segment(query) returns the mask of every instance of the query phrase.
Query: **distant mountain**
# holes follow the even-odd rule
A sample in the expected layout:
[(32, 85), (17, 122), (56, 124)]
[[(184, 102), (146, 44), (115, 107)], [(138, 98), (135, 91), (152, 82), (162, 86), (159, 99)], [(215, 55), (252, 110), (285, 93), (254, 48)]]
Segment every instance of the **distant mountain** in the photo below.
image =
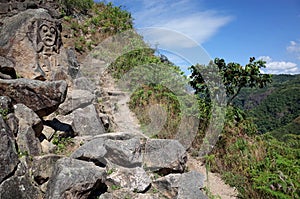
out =
[(235, 99), (234, 104), (243, 109), (246, 110), (250, 117), (252, 117), (255, 123), (258, 127), (259, 133), (274, 132), (278, 138), (281, 130), (283, 136), (283, 134), (291, 133), (294, 134), (299, 134), (299, 128), (293, 128), (298, 125), (295, 119), (300, 116), (300, 75), (273, 75), (273, 81), (270, 85), (263, 89), (257, 89), (259, 88), (251, 89), (243, 89), (238, 97)]

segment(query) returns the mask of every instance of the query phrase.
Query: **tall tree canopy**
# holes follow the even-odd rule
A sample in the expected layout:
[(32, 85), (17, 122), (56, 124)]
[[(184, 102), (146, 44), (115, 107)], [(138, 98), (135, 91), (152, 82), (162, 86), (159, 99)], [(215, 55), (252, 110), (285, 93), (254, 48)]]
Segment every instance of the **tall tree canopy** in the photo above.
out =
[(214, 87), (219, 86), (216, 82), (211, 82), (217, 80), (217, 78), (211, 79), (211, 74), (215, 72), (215, 76), (219, 75), (223, 82), (222, 82), (225, 87), (229, 105), (233, 100), (239, 93), (243, 87), (257, 87), (262, 88), (271, 82), (271, 74), (262, 74), (260, 69), (265, 67), (266, 62), (261, 60), (255, 61), (255, 57), (251, 57), (249, 63), (244, 67), (237, 63), (232, 62), (227, 64), (225, 63), (224, 59), (217, 58), (207, 66), (197, 64), (197, 65), (189, 67), (192, 73), (190, 77), (191, 79), (190, 84), (195, 90), (195, 94), (205, 94), (205, 96), (209, 95), (207, 84), (214, 85)]

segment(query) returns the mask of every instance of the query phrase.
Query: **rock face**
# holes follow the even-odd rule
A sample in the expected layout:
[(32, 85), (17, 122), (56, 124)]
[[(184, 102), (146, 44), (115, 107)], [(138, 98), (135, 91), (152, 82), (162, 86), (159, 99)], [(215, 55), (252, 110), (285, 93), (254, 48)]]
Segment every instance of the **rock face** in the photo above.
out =
[(81, 136), (94, 136), (105, 133), (105, 130), (101, 120), (100, 119), (93, 104), (90, 105), (84, 108), (79, 108), (75, 110), (72, 114), (73, 118), (73, 122), (72, 124), (73, 130)]
[[(61, 35), (62, 27), (59, 20), (53, 19), (49, 13), (49, 10), (43, 9), (29, 9), (3, 20), (2, 26), (0, 26), (0, 52), (4, 52), (4, 58), (2, 62), (6, 65), (11, 65), (8, 67), (1, 67), (0, 72), (8, 77), (20, 76), (24, 78), (42, 80), (50, 80), (73, 79), (66, 74), (71, 73), (68, 69), (69, 66), (68, 55), (66, 51), (62, 46)], [(1, 72), (3, 68), (7, 70), (12, 68), (11, 64), (8, 63), (12, 63), (16, 75), (13, 75), (13, 70), (9, 73)], [(72, 75), (75, 73), (72, 70)]]
[(31, 179), (27, 176), (12, 176), (14, 177), (8, 179), (1, 184), (0, 187), (0, 198), (3, 199), (17, 199), (15, 198), (30, 199), (34, 198), (37, 199), (42, 199), (42, 194), (39, 190), (37, 186), (36, 188), (31, 182)]
[(19, 162), (17, 154), (15, 147), (15, 141), (8, 127), (5, 123), (1, 115), (0, 116), (0, 165), (0, 183), (6, 178), (12, 174), (16, 168), (16, 167)]
[(94, 101), (95, 97), (90, 91), (84, 90), (72, 90), (72, 91), (68, 93), (67, 98), (64, 103), (59, 106), (59, 112), (64, 115), (68, 114), (75, 110), (79, 108), (83, 108), (89, 105)]
[(143, 192), (150, 186), (151, 180), (150, 178), (145, 171), (145, 170), (140, 167), (130, 168), (118, 167), (114, 168), (112, 167), (110, 171), (111, 173), (107, 178), (106, 183), (111, 186), (112, 185), (117, 186), (128, 189), (132, 192), (136, 192), (140, 193)]
[(38, 137), (40, 136), (43, 129), (43, 124), (41, 120), (36, 114), (35, 112), (27, 107), (23, 104), (17, 104), (15, 105), (14, 106), (14, 114), (18, 120), (24, 120), (24, 122), (34, 130), (36, 137)]
[(44, 1), (34, 0), (29, 0), (15, 1), (5, 0), (1, 0), (0, 3), (0, 18), (2, 17), (11, 16), (30, 8), (45, 8), (50, 9), (54, 16), (58, 16), (59, 14), (57, 9), (59, 8), (59, 3), (58, 5), (57, 1), (49, 0)]
[(156, 171), (161, 173), (164, 174), (171, 172), (183, 172), (185, 168), (185, 164), (187, 160), (186, 151), (184, 147), (176, 140), (153, 139), (149, 141), (148, 141), (145, 146), (145, 153), (143, 161), (144, 167), (152, 171)]
[(56, 166), (55, 166), (53, 175), (48, 185), (49, 192), (46, 194), (46, 198), (51, 199), (55, 198), (59, 199), (70, 198), (87, 198), (92, 195), (94, 190), (98, 190), (99, 191), (103, 190), (103, 193), (106, 189), (106, 185), (104, 183), (106, 176), (105, 169), (97, 167), (92, 163), (87, 162), (74, 159), (66, 158), (62, 158), (56, 162)]
[(25, 79), (7, 80), (0, 80), (0, 95), (7, 96), (11, 98), (13, 104), (21, 103), (25, 105), (31, 109), (40, 117), (48, 115), (55, 111), (61, 103), (63, 103), (66, 97), (67, 89), (67, 83), (64, 81), (45, 82), (34, 80)]

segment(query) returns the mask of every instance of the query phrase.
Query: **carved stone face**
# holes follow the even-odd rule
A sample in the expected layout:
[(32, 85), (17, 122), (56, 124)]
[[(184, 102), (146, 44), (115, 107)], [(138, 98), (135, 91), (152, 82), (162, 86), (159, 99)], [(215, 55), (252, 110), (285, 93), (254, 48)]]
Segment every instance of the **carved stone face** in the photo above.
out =
[(41, 39), (45, 46), (52, 46), (56, 44), (57, 34), (58, 34), (56, 28), (53, 26), (46, 24), (42, 24), (39, 28), (39, 32)]

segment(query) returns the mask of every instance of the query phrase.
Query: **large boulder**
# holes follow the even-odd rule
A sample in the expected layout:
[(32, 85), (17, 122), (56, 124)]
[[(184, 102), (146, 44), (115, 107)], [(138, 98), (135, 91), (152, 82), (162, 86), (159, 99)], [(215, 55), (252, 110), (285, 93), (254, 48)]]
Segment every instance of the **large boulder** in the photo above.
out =
[(182, 174), (182, 175), (179, 182), (178, 193), (178, 199), (208, 199), (208, 198), (201, 190), (204, 186), (204, 175), (195, 171), (193, 171), (186, 173)]
[(105, 129), (102, 122), (99, 117), (94, 105), (92, 104), (84, 108), (79, 108), (75, 110), (72, 114), (73, 118), (72, 129), (73, 127), (74, 132), (81, 136), (94, 136), (105, 133)]
[(124, 188), (128, 189), (133, 192), (139, 192), (137, 193), (145, 192), (146, 189), (150, 186), (151, 180), (150, 178), (145, 171), (145, 170), (140, 167), (131, 168), (117, 167), (111, 166), (113, 167), (108, 167), (109, 174), (107, 177), (106, 184)]
[(75, 110), (79, 108), (83, 108), (89, 105), (94, 101), (95, 97), (90, 91), (86, 90), (73, 90), (69, 92), (68, 91), (67, 97), (64, 103), (62, 103), (59, 107), (59, 113), (65, 115), (70, 113)]
[(94, 139), (86, 143), (76, 150), (71, 156), (72, 157), (77, 159), (93, 161), (96, 164), (100, 166), (106, 166), (108, 162), (115, 164), (120, 166), (129, 168), (138, 167), (142, 165), (142, 157), (141, 151), (138, 150), (141, 144), (139, 138), (135, 138), (124, 140), (119, 140), (109, 139), (112, 138), (109, 134), (104, 134), (106, 135)]
[(0, 186), (0, 198), (3, 199), (43, 199), (43, 196), (41, 192), (37, 187), (32, 184), (31, 179), (29, 176), (25, 175), (26, 176), (14, 176), (4, 181)]
[(144, 147), (145, 153), (144, 152), (143, 164), (145, 169), (151, 171), (158, 172), (164, 175), (171, 173), (178, 172), (182, 173), (184, 171), (186, 162), (187, 160), (187, 156), (185, 148), (176, 140), (160, 139), (151, 139), (146, 142), (146, 143)]
[(106, 154), (104, 155), (105, 159), (114, 164), (116, 164), (120, 166), (129, 168), (138, 167), (142, 166), (142, 162), (143, 158), (141, 147), (141, 140), (138, 138), (132, 138), (134, 139), (124, 140), (107, 140), (105, 143)]
[(177, 174), (170, 174), (159, 178), (155, 180), (154, 180), (152, 184), (155, 189), (159, 191), (164, 197), (169, 198), (177, 198), (178, 192), (179, 183), (181, 176), (181, 174)]
[(37, 136), (36, 138), (36, 134), (32, 127), (28, 125), (26, 120), (22, 119), (20, 119), (19, 122), (18, 134), (16, 139), (18, 147), (19, 152), (24, 154), (29, 155), (36, 156), (41, 154), (42, 152), (42, 148), (39, 140)]
[(38, 156), (33, 157), (33, 159), (31, 169), (32, 176), (33, 176), (35, 181), (40, 185), (41, 185), (48, 181), (51, 177), (53, 173), (54, 168), (56, 163), (62, 156), (56, 155), (50, 154), (52, 155)]
[(97, 166), (93, 163), (69, 158), (62, 158), (57, 161), (54, 170), (53, 174), (48, 183), (48, 190), (46, 196), (47, 199), (53, 199), (78, 198), (85, 199), (91, 197), (96, 190), (100, 192), (106, 192), (106, 185), (104, 184), (106, 176), (106, 170)]
[[(62, 26), (58, 20), (52, 18), (46, 9), (29, 9), (14, 16), (3, 19), (3, 24), (0, 31), (0, 51), (5, 52), (6, 58), (12, 60), (17, 75), (29, 79), (50, 80), (54, 80), (57, 73), (61, 73), (61, 69), (68, 66), (67, 57), (65, 50), (61, 48), (62, 44), (61, 37)], [(66, 73), (68, 73), (66, 68)]]
[(41, 120), (35, 112), (23, 104), (17, 104), (15, 105), (14, 106), (14, 114), (18, 120), (24, 120), (27, 125), (32, 127), (32, 128), (34, 131), (36, 136), (38, 137), (40, 136), (43, 129), (43, 124)]
[(56, 110), (60, 104), (64, 102), (66, 96), (67, 90), (67, 83), (64, 81), (45, 82), (34, 80), (25, 79), (5, 80), (0, 80), (0, 95), (7, 96), (11, 98), (13, 104), (21, 103), (25, 105), (31, 109), (40, 117), (42, 117), (50, 114)]
[(207, 199), (207, 195), (206, 197), (201, 190), (204, 186), (204, 175), (199, 173), (195, 171), (191, 171), (191, 172), (180, 174), (170, 174), (166, 176), (161, 177), (155, 180), (154, 179), (153, 185), (157, 191), (158, 190), (165, 198), (169, 198), (171, 199), (175, 198), (180, 199)]
[(122, 188), (124, 189), (119, 189), (112, 192), (107, 192), (101, 195), (100, 195), (99, 199), (127, 199), (125, 198), (132, 199), (161, 199), (160, 195), (157, 193), (135, 193), (129, 190), (130, 189)]
[(12, 174), (17, 166), (19, 162), (17, 153), (15, 147), (15, 141), (8, 127), (5, 123), (1, 115), (0, 116), (0, 183), (6, 178)]

